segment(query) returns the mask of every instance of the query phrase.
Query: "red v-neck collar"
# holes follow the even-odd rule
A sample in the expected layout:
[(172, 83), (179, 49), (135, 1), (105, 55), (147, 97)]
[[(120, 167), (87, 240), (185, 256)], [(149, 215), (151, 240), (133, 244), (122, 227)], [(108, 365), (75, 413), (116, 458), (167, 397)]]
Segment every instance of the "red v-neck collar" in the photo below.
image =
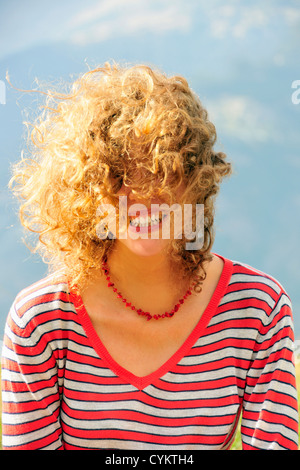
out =
[(216, 254), (224, 263), (223, 269), (217, 286), (208, 304), (199, 321), (182, 345), (166, 362), (155, 371), (145, 376), (140, 377), (135, 375), (123, 367), (114, 360), (104, 345), (96, 332), (84, 305), (80, 295), (70, 289), (70, 299), (73, 304), (80, 319), (87, 336), (91, 343), (94, 349), (101, 358), (105, 360), (108, 366), (116, 375), (140, 390), (143, 389), (164, 375), (185, 356), (188, 350), (193, 346), (204, 330), (212, 317), (216, 311), (221, 300), (224, 295), (231, 277), (233, 268), (233, 262), (221, 256)]

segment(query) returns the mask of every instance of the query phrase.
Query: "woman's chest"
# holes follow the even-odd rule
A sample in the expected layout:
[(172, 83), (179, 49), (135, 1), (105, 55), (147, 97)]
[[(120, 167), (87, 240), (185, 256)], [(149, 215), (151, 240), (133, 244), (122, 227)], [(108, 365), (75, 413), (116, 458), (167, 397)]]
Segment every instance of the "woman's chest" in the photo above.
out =
[(90, 317), (96, 333), (104, 347), (112, 358), (122, 367), (137, 376), (141, 377), (150, 374), (158, 369), (180, 350), (200, 319), (201, 313), (185, 315), (184, 311), (178, 313), (178, 318), (168, 318), (157, 320), (153, 319), (149, 321), (139, 318), (131, 318), (127, 321), (122, 317), (114, 315), (108, 320), (101, 320), (99, 316)]

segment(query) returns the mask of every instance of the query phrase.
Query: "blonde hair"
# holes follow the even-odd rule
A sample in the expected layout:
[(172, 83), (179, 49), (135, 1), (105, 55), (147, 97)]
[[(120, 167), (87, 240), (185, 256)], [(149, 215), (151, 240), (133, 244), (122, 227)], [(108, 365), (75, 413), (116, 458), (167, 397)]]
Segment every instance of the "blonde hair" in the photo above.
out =
[[(185, 238), (170, 241), (170, 259), (181, 266), (185, 274), (198, 277), (198, 289), (205, 275), (202, 264), (211, 257), (210, 251), (213, 243), (214, 201), (222, 178), (231, 173), (231, 166), (223, 152), (214, 152), (213, 147), (216, 141), (216, 131), (199, 99), (189, 87), (187, 81), (180, 76), (168, 77), (163, 73), (146, 66), (125, 66), (105, 64), (80, 76), (71, 86), (67, 93), (47, 92), (44, 109), (34, 124), (30, 133), (30, 158), (24, 158), (14, 166), (11, 186), (22, 201), (20, 208), (21, 223), (30, 231), (38, 234), (38, 241), (35, 247), (53, 270), (63, 267), (74, 285), (84, 285), (92, 269), (98, 267), (107, 256), (114, 243), (114, 239), (100, 240), (96, 233), (98, 219), (96, 210), (104, 197), (116, 203), (117, 192), (123, 184), (130, 186), (133, 192), (147, 198), (154, 194), (163, 195), (173, 202), (176, 198), (176, 190), (183, 181), (186, 187), (182, 201), (194, 204), (204, 204), (204, 243), (201, 250), (189, 251), (185, 249)], [(136, 179), (137, 170), (142, 170), (140, 179)], [(199, 277), (199, 267), (203, 274)]]

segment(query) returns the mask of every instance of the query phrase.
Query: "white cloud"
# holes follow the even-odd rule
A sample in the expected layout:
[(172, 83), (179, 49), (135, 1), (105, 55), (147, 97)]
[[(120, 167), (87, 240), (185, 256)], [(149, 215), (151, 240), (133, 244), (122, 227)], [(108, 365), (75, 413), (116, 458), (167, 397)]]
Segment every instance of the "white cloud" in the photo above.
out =
[(103, 0), (94, 4), (90, 7), (86, 7), (74, 15), (67, 23), (68, 29), (74, 29), (82, 26), (94, 21), (102, 18), (106, 15), (111, 13), (115, 13), (118, 8), (119, 12), (129, 5), (132, 6), (137, 6), (139, 2), (138, 0), (127, 0), (125, 4), (123, 0)]
[(288, 7), (283, 9), (283, 15), (289, 25), (294, 26), (299, 26), (300, 20), (300, 9), (298, 8)]
[(193, 0), (184, 2), (180, 0), (87, 0), (83, 2), (79, 0), (52, 0), (50, 9), (48, 3), (35, 0), (28, 0), (24, 3), (17, 0), (12, 0), (8, 2), (0, 2), (0, 40), (2, 47), (0, 54), (1, 58), (22, 50), (39, 45), (43, 45), (59, 41), (85, 45), (96, 43), (114, 37), (122, 37), (136, 33), (150, 32), (156, 34), (172, 31), (187, 32), (191, 28), (193, 17), (193, 11), (196, 7)]
[(230, 5), (222, 6), (220, 5), (214, 8), (209, 8), (207, 12), (210, 23), (210, 31), (212, 36), (216, 38), (223, 38), (229, 36), (236, 38), (244, 38), (251, 30), (264, 27), (268, 24), (269, 18), (269, 13), (264, 5), (263, 8), (252, 6), (250, 8), (235, 2)]
[(246, 36), (248, 32), (252, 29), (263, 28), (268, 22), (268, 13), (259, 8), (244, 8), (241, 12), (241, 16), (238, 21), (234, 25), (232, 31), (233, 36), (237, 38), (242, 38)]
[(123, 36), (141, 32), (145, 32), (162, 33), (170, 31), (178, 31), (185, 32), (189, 30), (192, 20), (189, 10), (182, 2), (165, 0), (161, 1), (147, 1), (141, 2), (137, 0), (127, 0), (125, 4), (123, 0), (104, 0), (93, 8), (85, 10), (81, 13), (76, 14), (67, 24), (67, 28), (70, 32), (70, 41), (76, 44), (85, 45), (100, 42), (115, 36)]
[(270, 110), (247, 96), (228, 95), (224, 95), (214, 100), (210, 100), (205, 104), (209, 112), (210, 119), (214, 122), (219, 132), (227, 136), (246, 142), (265, 142), (272, 136), (273, 141), (276, 134), (274, 120), (272, 119)]
[(212, 36), (218, 38), (222, 38), (227, 35), (228, 31), (229, 31), (232, 20), (235, 14), (236, 10), (233, 6), (228, 5), (220, 8), (216, 8), (208, 11), (208, 15), (210, 19), (210, 28)]
[(248, 8), (236, 0), (231, 0), (231, 4), (224, 5), (220, 0), (213, 0), (207, 3), (198, 4), (192, 0), (184, 2), (180, 0), (125, 0), (103, 0), (89, 7), (85, 7), (67, 22), (66, 30), (70, 32), (71, 41), (82, 45), (99, 42), (114, 36), (126, 35), (142, 31), (150, 31), (157, 33), (168, 31), (188, 31), (192, 25), (197, 26), (204, 21), (208, 26), (213, 37), (218, 38), (229, 36), (236, 38), (244, 38), (251, 29), (261, 28), (268, 23), (268, 9), (253, 6)]
[[(211, 39), (242, 40), (252, 33), (279, 28), (283, 31), (290, 29), (296, 30), (300, 20), (300, 8), (286, 6), (278, 3), (253, 1), (250, 6), (241, 0), (229, 0), (225, 3), (221, 0), (211, 0), (206, 2), (197, 0), (114, 0), (64, 0), (51, 0), (51, 9), (47, 3), (36, 0), (27, 0), (23, 2), (12, 0), (8, 2), (0, 2), (0, 41), (2, 45), (0, 57), (7, 56), (15, 52), (39, 45), (60, 41), (84, 45), (96, 43), (115, 37), (123, 37), (148, 32), (159, 34), (171, 32), (191, 33), (190, 40), (195, 47), (197, 39), (208, 43)], [(275, 57), (274, 62), (282, 66), (282, 52), (278, 49), (277, 53), (281, 55)]]

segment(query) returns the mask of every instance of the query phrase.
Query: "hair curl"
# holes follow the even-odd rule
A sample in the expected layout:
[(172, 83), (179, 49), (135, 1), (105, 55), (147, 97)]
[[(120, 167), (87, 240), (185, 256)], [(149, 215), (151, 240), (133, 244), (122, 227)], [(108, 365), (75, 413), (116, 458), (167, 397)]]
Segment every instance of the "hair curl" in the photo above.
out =
[[(45, 105), (41, 114), (33, 125), (29, 135), (31, 139), (30, 158), (24, 158), (14, 166), (14, 173), (10, 185), (21, 199), (20, 216), (22, 226), (38, 234), (38, 241), (35, 247), (53, 270), (63, 267), (74, 285), (84, 286), (92, 269), (98, 267), (107, 256), (114, 243), (114, 239), (100, 240), (96, 233), (97, 221), (97, 209), (104, 197), (116, 202), (117, 193), (123, 183), (130, 187), (134, 193), (146, 199), (155, 193), (163, 196), (171, 202), (176, 200), (176, 191), (182, 182), (186, 187), (181, 203), (204, 204), (204, 243), (201, 250), (189, 251), (185, 249), (185, 238), (172, 240), (170, 244), (170, 259), (181, 266), (184, 273), (191, 277), (196, 276), (198, 290), (205, 275), (203, 263), (211, 258), (210, 251), (213, 243), (214, 201), (222, 178), (231, 173), (231, 166), (223, 152), (214, 152), (213, 147), (216, 141), (216, 131), (214, 125), (209, 121), (207, 112), (184, 78), (178, 76), (170, 77), (147, 66), (124, 66), (106, 64), (80, 76), (65, 94), (48, 91)], [(137, 180), (136, 174), (143, 175)]]

